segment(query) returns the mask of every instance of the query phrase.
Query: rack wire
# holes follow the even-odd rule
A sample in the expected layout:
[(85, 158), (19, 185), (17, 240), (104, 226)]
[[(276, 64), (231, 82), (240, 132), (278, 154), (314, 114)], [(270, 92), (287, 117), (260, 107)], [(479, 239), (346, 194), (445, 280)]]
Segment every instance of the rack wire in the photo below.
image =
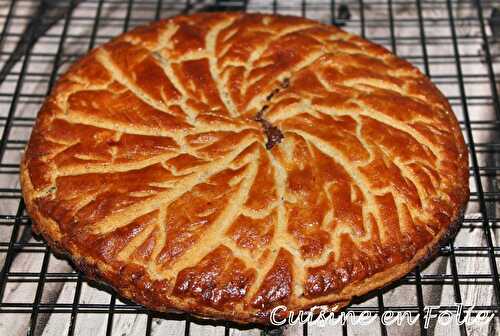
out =
[[(424, 1), (372, 0), (247, 1), (89, 0), (56, 1), (0, 0), (0, 184), (0, 334), (11, 335), (165, 335), (255, 335), (261, 333), (297, 335), (377, 335), (463, 335), (500, 335), (500, 219), (498, 209), (500, 194), (497, 177), (500, 167), (500, 100), (498, 92), (500, 65), (500, 7), (499, 1), (445, 0)], [(202, 10), (236, 10), (299, 15), (338, 25), (383, 45), (417, 66), (434, 81), (447, 96), (458, 118), (469, 149), (471, 196), (466, 217), (456, 240), (440, 248), (437, 259), (425, 269), (418, 268), (393, 285), (358, 300), (346, 310), (358, 314), (367, 311), (377, 315), (376, 323), (364, 329), (349, 324), (323, 329), (309, 325), (263, 330), (221, 323), (214, 326), (185, 314), (158, 314), (89, 285), (87, 280), (62, 261), (55, 258), (42, 240), (33, 238), (30, 219), (25, 212), (18, 181), (19, 162), (40, 105), (59, 75), (73, 62), (89, 50), (126, 30), (159, 18)], [(475, 315), (480, 311), (496, 315), (488, 325), (479, 327), (460, 325), (441, 326), (435, 321), (425, 326), (426, 306), (439, 305), (437, 312), (455, 314), (455, 303), (461, 303)], [(416, 325), (385, 326), (379, 317), (386, 311), (407, 311), (417, 318)]]

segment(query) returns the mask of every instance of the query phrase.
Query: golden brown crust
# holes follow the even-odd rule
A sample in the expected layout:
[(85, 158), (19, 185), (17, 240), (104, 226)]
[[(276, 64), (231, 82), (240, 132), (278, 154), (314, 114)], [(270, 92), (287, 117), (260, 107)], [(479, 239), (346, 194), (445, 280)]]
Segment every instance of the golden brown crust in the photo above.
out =
[(419, 70), (379, 46), (335, 28), (302, 18), (238, 13), (214, 13), (175, 17), (137, 28), (92, 51), (64, 74), (42, 106), (21, 166), (21, 184), (27, 208), (34, 221), (34, 227), (54, 249), (69, 256), (87, 276), (107, 283), (123, 296), (158, 311), (183, 310), (202, 316), (242, 322), (268, 323), (270, 309), (282, 304), (294, 311), (320, 305), (343, 307), (352, 299), (402, 277), (429, 256), (456, 227), (469, 195), (467, 150), (457, 122), (446, 99)]

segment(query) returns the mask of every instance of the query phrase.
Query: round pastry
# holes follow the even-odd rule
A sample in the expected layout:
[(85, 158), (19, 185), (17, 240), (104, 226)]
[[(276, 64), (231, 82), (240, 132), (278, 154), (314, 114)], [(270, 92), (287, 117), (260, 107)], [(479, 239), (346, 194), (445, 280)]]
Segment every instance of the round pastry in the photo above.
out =
[(460, 128), (447, 100), (420, 71), (384, 48), (331, 26), (298, 17), (235, 13), (202, 13), (163, 20), (132, 30), (99, 47), (78, 61), (62, 76), (42, 106), (21, 166), (22, 191), (35, 228), (55, 250), (67, 255), (84, 274), (112, 286), (121, 296), (158, 311), (180, 310), (208, 318), (268, 324), (271, 310), (282, 305), (290, 311), (306, 310), (318, 305), (339, 309), (353, 298), (397, 280), (428, 258), (456, 228), (468, 198), (468, 156)]

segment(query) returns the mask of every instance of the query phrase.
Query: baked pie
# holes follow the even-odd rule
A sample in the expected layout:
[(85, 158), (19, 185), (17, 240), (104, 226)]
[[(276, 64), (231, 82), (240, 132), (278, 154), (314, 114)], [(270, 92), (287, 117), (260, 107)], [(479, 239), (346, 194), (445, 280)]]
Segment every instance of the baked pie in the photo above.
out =
[(446, 98), (419, 70), (382, 47), (332, 26), (297, 17), (238, 13), (202, 13), (166, 19), (134, 29), (97, 48), (75, 63), (59, 80), (41, 108), (21, 165), (22, 192), (35, 229), (55, 251), (67, 255), (84, 274), (107, 284), (124, 297), (158, 311), (182, 310), (202, 317), (267, 324), (272, 309), (283, 304), (290, 311), (306, 310), (318, 305), (338, 309), (356, 297), (398, 279), (431, 256), (441, 242), (455, 232), (468, 199), (468, 154), (459, 126)]

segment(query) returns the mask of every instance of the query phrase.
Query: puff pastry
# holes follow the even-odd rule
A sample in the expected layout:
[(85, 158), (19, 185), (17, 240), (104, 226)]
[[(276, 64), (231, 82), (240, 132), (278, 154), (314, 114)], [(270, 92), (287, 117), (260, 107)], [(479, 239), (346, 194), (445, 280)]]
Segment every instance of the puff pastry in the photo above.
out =
[(457, 121), (445, 97), (419, 70), (382, 47), (331, 26), (298, 17), (235, 13), (203, 13), (167, 19), (134, 29), (93, 50), (73, 65), (60, 79), (41, 108), (21, 165), (22, 191), (35, 228), (55, 250), (67, 255), (86, 276), (105, 282), (123, 296), (157, 311), (181, 310), (209, 318), (269, 324), (269, 312), (278, 305), (286, 305), (290, 311), (305, 310), (320, 304), (340, 308), (354, 298), (402, 277), (428, 257), (456, 229), (468, 197), (468, 153)]

